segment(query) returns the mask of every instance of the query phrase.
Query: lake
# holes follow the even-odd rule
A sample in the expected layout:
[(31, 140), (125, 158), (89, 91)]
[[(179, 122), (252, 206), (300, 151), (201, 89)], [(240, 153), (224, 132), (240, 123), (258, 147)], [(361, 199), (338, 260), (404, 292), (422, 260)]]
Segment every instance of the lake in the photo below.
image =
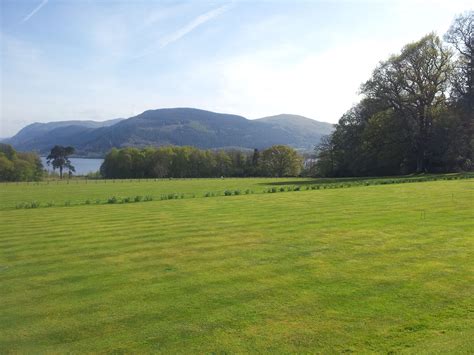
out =
[[(101, 165), (104, 159), (82, 158), (69, 158), (76, 171), (74, 175), (85, 175), (89, 173), (99, 171)], [(46, 161), (46, 157), (41, 157), (41, 161), (45, 169), (49, 171), (53, 171), (52, 167), (47, 165)], [(59, 169), (55, 171), (59, 173)]]

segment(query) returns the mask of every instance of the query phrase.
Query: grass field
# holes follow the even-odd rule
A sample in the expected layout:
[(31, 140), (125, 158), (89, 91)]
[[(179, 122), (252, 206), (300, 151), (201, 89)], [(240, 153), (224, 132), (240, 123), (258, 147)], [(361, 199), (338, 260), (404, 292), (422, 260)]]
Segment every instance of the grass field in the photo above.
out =
[(411, 177), (363, 178), (316, 179), (312, 178), (251, 178), (177, 179), (107, 180), (83, 180), (83, 179), (56, 181), (5, 183), (0, 183), (0, 210), (14, 209), (23, 204), (34, 202), (39, 203), (40, 207), (53, 206), (66, 206), (83, 205), (87, 203), (94, 204), (105, 204), (109, 198), (114, 196), (120, 199), (149, 196), (155, 200), (159, 200), (163, 194), (175, 194), (181, 198), (200, 198), (211, 192), (213, 196), (222, 196), (226, 190), (233, 192), (237, 190), (244, 195), (247, 191), (256, 194), (262, 193), (271, 188), (290, 188), (298, 186), (303, 190), (308, 187), (317, 185), (324, 187), (362, 185), (366, 182), (372, 184), (397, 181), (440, 179), (465, 177), (474, 178), (474, 174), (465, 174), (430, 175)]
[(20, 209), (11, 208), (18, 199), (55, 199), (58, 194), (71, 200), (108, 196), (121, 185), (124, 195), (143, 194), (155, 187), (184, 193), (231, 188), (262, 188), (285, 181), (229, 179), (225, 188), (220, 180), (184, 180), (159, 183), (114, 183), (115, 190), (103, 191), (104, 185), (75, 185), (5, 185), (1, 186), (0, 289), (0, 352), (153, 352), (176, 353), (209, 352), (305, 352), (338, 353), (345, 352), (472, 353), (474, 345), (474, 179), (264, 194), (157, 201), (144, 203)]
[[(37, 201), (43, 203), (53, 202), (57, 205), (64, 205), (64, 201), (69, 201), (73, 204), (82, 204), (88, 199), (93, 203), (98, 199), (103, 202), (108, 198), (113, 196), (126, 197), (143, 196), (147, 195), (152, 196), (155, 200), (160, 198), (161, 194), (175, 193), (184, 194), (186, 198), (193, 197), (202, 197), (208, 192), (222, 193), (226, 190), (243, 190), (250, 189), (256, 193), (262, 192), (267, 187), (274, 183), (282, 183), (294, 181), (294, 178), (277, 179), (273, 178), (248, 178), (244, 179), (234, 178), (219, 179), (172, 179), (126, 180), (84, 180), (60, 181), (25, 183), (5, 183), (0, 186), (0, 209), (12, 209), (19, 202)], [(311, 181), (311, 179), (298, 179), (298, 182)]]

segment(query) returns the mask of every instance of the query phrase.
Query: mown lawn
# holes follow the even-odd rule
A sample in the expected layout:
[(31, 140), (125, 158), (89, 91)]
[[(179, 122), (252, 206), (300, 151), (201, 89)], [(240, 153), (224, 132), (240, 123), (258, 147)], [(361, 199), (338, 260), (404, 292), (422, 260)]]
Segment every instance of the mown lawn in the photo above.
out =
[(98, 199), (102, 203), (112, 196), (121, 197), (150, 196), (157, 200), (163, 194), (173, 193), (184, 194), (184, 198), (197, 197), (202, 197), (208, 192), (223, 194), (224, 190), (240, 190), (243, 194), (247, 188), (256, 193), (260, 193), (267, 187), (275, 183), (283, 184), (291, 182), (303, 183), (312, 179), (278, 178), (214, 178), (212, 179), (151, 179), (131, 180), (127, 179), (121, 180), (73, 180), (33, 182), (7, 183), (0, 184), (0, 210), (15, 208), (18, 203), (36, 201), (43, 204), (52, 203), (57, 206), (63, 205), (67, 201), (72, 204), (83, 204), (87, 199), (94, 205)]
[(48, 207), (71, 206), (89, 204), (105, 204), (111, 198), (116, 197), (119, 202), (126, 198), (133, 201), (135, 197), (148, 198), (155, 200), (166, 198), (168, 194), (173, 194), (178, 198), (201, 198), (207, 196), (223, 196), (226, 190), (233, 194), (237, 191), (241, 194), (261, 194), (272, 188), (277, 190), (298, 187), (302, 190), (312, 187), (331, 188), (354, 186), (365, 186), (365, 184), (395, 183), (435, 179), (448, 179), (469, 178), (474, 179), (474, 173), (464, 173), (462, 174), (426, 175), (373, 178), (234, 178), (166, 179), (141, 179), (91, 180), (77, 179), (57, 181), (25, 182), (6, 182), (0, 183), (0, 210), (6, 210), (18, 208), (29, 208), (33, 202), (38, 207)]
[(153, 352), (176, 353), (205, 352), (310, 352), (331, 353), (354, 352), (471, 353), (474, 347), (474, 184), (473, 179), (266, 194), (160, 201), (133, 204), (62, 207), (1, 211), (0, 264), (0, 352)]

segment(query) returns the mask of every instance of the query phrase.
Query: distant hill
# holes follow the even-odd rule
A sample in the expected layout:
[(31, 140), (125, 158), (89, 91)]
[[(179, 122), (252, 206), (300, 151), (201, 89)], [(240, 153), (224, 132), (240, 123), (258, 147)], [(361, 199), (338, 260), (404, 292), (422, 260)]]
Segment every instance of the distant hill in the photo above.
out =
[(334, 125), (326, 122), (317, 121), (303, 116), (288, 114), (281, 114), (279, 115), (266, 117), (255, 120), (258, 122), (262, 122), (267, 124), (274, 128), (283, 130), (287, 132), (289, 136), (297, 138), (297, 142), (294, 143), (302, 147), (314, 147), (315, 143), (315, 136), (318, 142), (322, 136), (330, 134), (334, 129)]
[(47, 123), (34, 123), (27, 126), (22, 129), (14, 136), (10, 138), (3, 139), (2, 142), (10, 144), (20, 151), (36, 151), (40, 153), (47, 153), (51, 148), (52, 144), (65, 145), (81, 145), (84, 139), (87, 139), (87, 135), (98, 128), (111, 126), (119, 122), (124, 119), (119, 118), (100, 122), (91, 120), (83, 121), (78, 120), (51, 122)]
[(317, 144), (322, 136), (331, 132), (333, 128), (332, 124), (316, 121), (305, 117), (293, 115), (281, 115), (252, 120), (237, 115), (225, 114), (190, 108), (173, 108), (167, 109), (148, 110), (134, 117), (103, 122), (85, 121), (70, 121), (32, 124), (26, 127), (13, 137), (5, 141), (19, 150), (33, 150), (45, 155), (54, 144), (75, 146), (78, 156), (102, 156), (113, 147), (134, 146), (138, 147), (170, 145), (189, 145), (201, 148), (232, 148), (260, 149), (276, 144), (286, 144), (298, 149), (309, 150)]

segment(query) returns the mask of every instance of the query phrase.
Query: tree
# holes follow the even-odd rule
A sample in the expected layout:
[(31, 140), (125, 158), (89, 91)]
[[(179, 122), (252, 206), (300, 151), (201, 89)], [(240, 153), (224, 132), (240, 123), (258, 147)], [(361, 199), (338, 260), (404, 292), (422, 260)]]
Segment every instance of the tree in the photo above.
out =
[(458, 160), (462, 166), (471, 166), (474, 159), (474, 11), (470, 11), (457, 17), (444, 37), (447, 42), (455, 47), (457, 54), (457, 59), (455, 62), (455, 72), (451, 81), (452, 87), (451, 93), (453, 109), (457, 111), (455, 115), (459, 119), (458, 126), (462, 127), (460, 133), (457, 137), (458, 141), (457, 150), (454, 154), (458, 155)]
[(451, 59), (452, 55), (451, 51), (443, 45), (440, 39), (432, 33), (415, 42), (404, 47), (399, 55), (392, 56), (389, 60), (382, 62), (374, 72), (371, 79), (362, 86), (362, 93), (368, 97), (383, 100), (397, 113), (408, 120), (413, 136), (413, 147), (416, 157), (416, 172), (422, 172), (426, 170), (429, 157), (428, 149), (432, 133), (433, 113), (446, 103), (446, 97), (445, 93), (452, 73)]
[(334, 140), (333, 135), (328, 135), (322, 137), (319, 143), (315, 148), (315, 152), (317, 156), (317, 161), (315, 174), (321, 176), (334, 176), (336, 171), (335, 162), (335, 153)]
[(458, 53), (458, 59), (456, 63), (456, 73), (455, 80), (453, 80), (453, 94), (464, 101), (471, 114), (474, 112), (474, 11), (470, 11), (457, 17), (444, 37), (446, 41), (454, 46)]
[(267, 175), (279, 177), (288, 176), (296, 176), (300, 173), (302, 165), (302, 158), (293, 148), (283, 145), (276, 145), (264, 150), (261, 155), (261, 163)]
[(75, 169), (68, 157), (74, 153), (75, 149), (71, 146), (65, 147), (57, 145), (52, 148), (50, 153), (47, 157), (47, 164), (52, 166), (54, 170), (58, 168), (60, 172), (60, 176), (61, 180), (63, 176), (63, 169), (66, 168), (70, 173), (75, 171)]
[(41, 179), (43, 174), (43, 167), (40, 158), (36, 153), (20, 152), (16, 152), (11, 145), (0, 143), (0, 181), (36, 181)]

